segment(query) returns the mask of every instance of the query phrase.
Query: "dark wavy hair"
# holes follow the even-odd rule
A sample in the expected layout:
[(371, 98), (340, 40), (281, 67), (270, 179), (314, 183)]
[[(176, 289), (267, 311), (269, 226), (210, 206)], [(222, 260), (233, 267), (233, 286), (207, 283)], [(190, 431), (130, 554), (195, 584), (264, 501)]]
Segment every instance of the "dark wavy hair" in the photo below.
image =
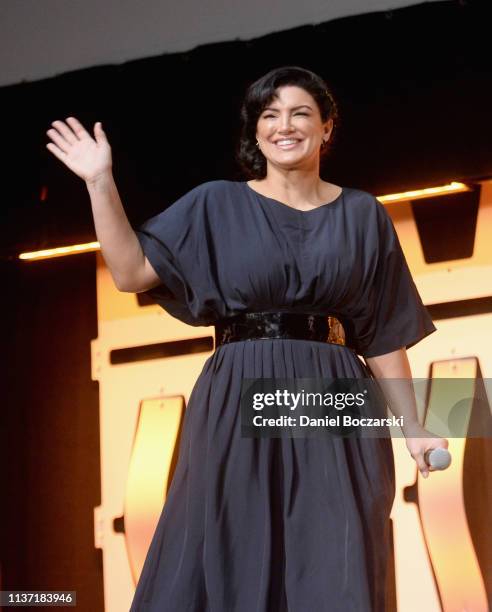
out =
[(339, 116), (336, 103), (325, 81), (316, 73), (298, 66), (284, 66), (272, 70), (251, 84), (246, 91), (240, 113), (241, 128), (239, 141), (235, 153), (236, 160), (241, 168), (250, 178), (261, 179), (266, 176), (266, 159), (256, 144), (256, 131), (258, 119), (264, 109), (276, 96), (276, 91), (280, 86), (289, 85), (294, 85), (304, 89), (313, 97), (318, 106), (322, 122), (333, 119), (333, 129), (327, 146), (320, 149), (320, 159), (325, 157), (332, 147), (334, 135), (339, 124)]

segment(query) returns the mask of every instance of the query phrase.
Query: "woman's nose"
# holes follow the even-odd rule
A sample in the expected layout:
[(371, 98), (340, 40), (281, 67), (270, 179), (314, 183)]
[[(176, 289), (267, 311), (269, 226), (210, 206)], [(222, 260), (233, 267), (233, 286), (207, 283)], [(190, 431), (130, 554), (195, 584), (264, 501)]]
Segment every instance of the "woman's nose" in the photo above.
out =
[(292, 130), (291, 120), (290, 117), (285, 117), (280, 120), (279, 131), (286, 132), (288, 132)]

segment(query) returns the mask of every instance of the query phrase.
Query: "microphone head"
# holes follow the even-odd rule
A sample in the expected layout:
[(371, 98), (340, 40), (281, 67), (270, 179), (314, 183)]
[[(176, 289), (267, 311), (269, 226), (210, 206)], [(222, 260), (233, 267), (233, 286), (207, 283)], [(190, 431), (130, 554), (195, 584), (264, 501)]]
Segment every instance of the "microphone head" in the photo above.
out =
[(450, 465), (451, 461), (451, 455), (447, 449), (441, 448), (437, 448), (426, 452), (425, 455), (425, 460), (428, 465), (432, 467), (436, 470), (441, 470), (445, 469)]

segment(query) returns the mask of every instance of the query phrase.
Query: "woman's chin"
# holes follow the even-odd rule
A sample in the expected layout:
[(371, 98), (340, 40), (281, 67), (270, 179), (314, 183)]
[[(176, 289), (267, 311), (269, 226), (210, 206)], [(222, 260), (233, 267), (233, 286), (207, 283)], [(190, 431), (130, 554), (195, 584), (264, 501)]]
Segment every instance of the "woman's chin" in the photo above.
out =
[(268, 162), (273, 165), (282, 168), (301, 168), (305, 166), (310, 166), (314, 162), (308, 156), (304, 155), (291, 155), (289, 156), (283, 155), (281, 156), (276, 156), (273, 158), (268, 159)]

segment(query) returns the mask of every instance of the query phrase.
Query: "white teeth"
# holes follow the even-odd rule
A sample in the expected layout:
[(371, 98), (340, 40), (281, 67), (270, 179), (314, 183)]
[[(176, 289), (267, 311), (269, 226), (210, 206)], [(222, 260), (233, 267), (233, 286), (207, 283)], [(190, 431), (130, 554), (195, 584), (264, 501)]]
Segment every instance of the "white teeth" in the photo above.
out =
[(289, 144), (293, 144), (299, 141), (296, 139), (286, 139), (288, 140), (283, 140), (277, 141), (276, 145)]

